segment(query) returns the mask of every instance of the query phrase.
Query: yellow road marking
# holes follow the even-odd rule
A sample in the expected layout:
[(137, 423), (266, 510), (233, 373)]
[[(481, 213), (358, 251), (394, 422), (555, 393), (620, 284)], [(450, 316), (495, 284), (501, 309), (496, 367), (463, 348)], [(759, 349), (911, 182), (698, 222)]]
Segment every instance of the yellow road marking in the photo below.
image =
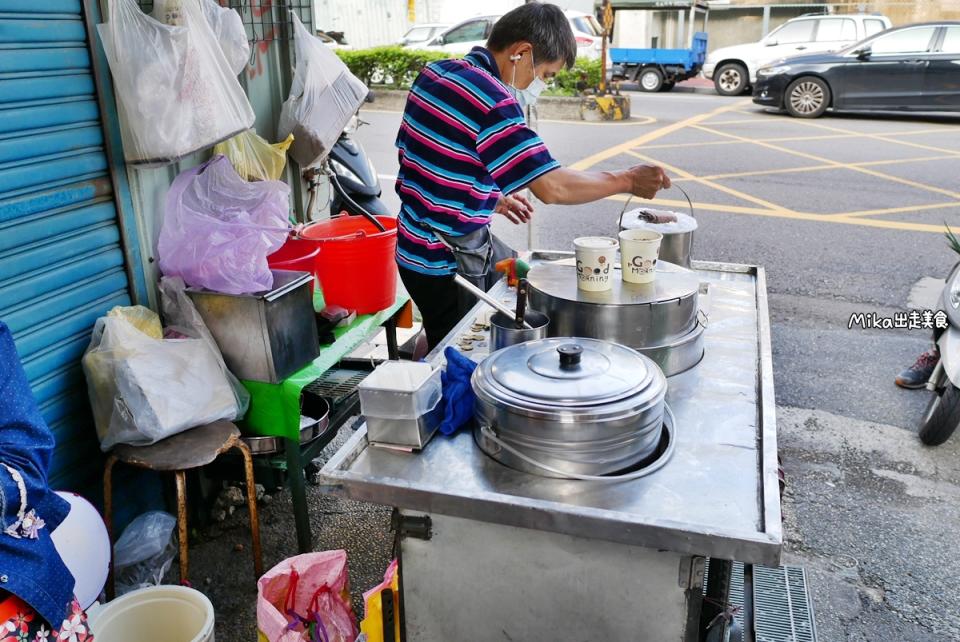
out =
[(832, 214), (827, 216), (839, 218), (851, 218), (865, 216), (905, 213), (924, 211), (936, 209), (948, 209), (954, 207), (960, 207), (960, 202), (947, 202), (941, 203), (906, 206), (890, 208), (856, 211), (837, 214)]
[(663, 137), (669, 134), (697, 124), (709, 118), (741, 107), (747, 101), (738, 101), (726, 106), (673, 123), (644, 134), (640, 136), (587, 157), (570, 165), (570, 169), (583, 170), (588, 169), (598, 163), (626, 152), (633, 148)]
[(535, 122), (556, 123), (567, 125), (586, 126), (617, 126), (621, 127), (628, 126), (642, 126), (652, 124), (658, 121), (656, 118), (649, 116), (642, 116), (638, 117), (632, 117), (628, 120), (599, 122), (552, 119), (537, 118)]
[(660, 165), (665, 169), (680, 175), (685, 178), (697, 182), (745, 201), (753, 203), (772, 210), (783, 212), (792, 212), (793, 210), (737, 190), (701, 177), (696, 176), (679, 168), (638, 153), (631, 150), (627, 152), (644, 161)]
[[(835, 168), (834, 165), (821, 164), (817, 165), (778, 169), (749, 171), (733, 173), (717, 174), (699, 177), (673, 179), (674, 181), (711, 180), (779, 174), (795, 173), (826, 170)], [(942, 155), (938, 156), (920, 157), (907, 159), (881, 160), (850, 163), (851, 166), (879, 166), (883, 165), (955, 159), (957, 155)]]
[(955, 199), (960, 199), (960, 193), (945, 189), (923, 184), (918, 182), (860, 167), (832, 160), (827, 158), (774, 145), (763, 141), (750, 139), (732, 134), (711, 129), (695, 123), (692, 127), (712, 134), (716, 134), (789, 154), (832, 165), (835, 169), (847, 169), (916, 188), (945, 195)]
[[(867, 133), (859, 134), (860, 138), (861, 137), (923, 149), (929, 151), (934, 151), (951, 154), (958, 154), (957, 150), (936, 147), (908, 141), (904, 141), (891, 138), (884, 134)], [(798, 123), (824, 130), (847, 134), (853, 134), (856, 132), (818, 123), (812, 122), (808, 119), (798, 119)], [(947, 131), (945, 128), (938, 131)]]
[[(862, 137), (862, 134), (850, 133), (848, 134), (835, 134), (816, 136), (796, 136), (765, 138), (755, 139), (767, 142), (785, 142), (835, 140)], [(680, 143), (652, 145), (644, 145), (644, 150), (692, 147), (698, 147), (706, 145), (733, 145), (744, 144), (744, 141), (736, 140), (725, 140), (721, 141), (711, 141), (696, 143)], [(922, 134), (943, 133), (943, 128), (933, 130), (923, 130), (894, 132), (883, 135), (889, 137)], [(705, 123), (709, 126), (714, 123)], [(948, 152), (959, 154), (960, 152)]]
[[(694, 207), (698, 212), (709, 211), (798, 220), (825, 223), (851, 225), (903, 231), (911, 231), (942, 234), (944, 230), (943, 225), (916, 223), (867, 218), (855, 218), (859, 215), (866, 215), (866, 212), (856, 212), (845, 214), (817, 214), (805, 212), (796, 212), (693, 202)], [(655, 199), (643, 202), (654, 205), (687, 208), (686, 201), (667, 199)], [(626, 201), (628, 197), (622, 195), (609, 196), (607, 200)], [(935, 206), (919, 206), (911, 208), (895, 208), (907, 211), (913, 209), (930, 209)], [(960, 207), (960, 203), (946, 204), (946, 207)], [(942, 203), (934, 207), (945, 207)], [(897, 213), (892, 210), (886, 213)]]

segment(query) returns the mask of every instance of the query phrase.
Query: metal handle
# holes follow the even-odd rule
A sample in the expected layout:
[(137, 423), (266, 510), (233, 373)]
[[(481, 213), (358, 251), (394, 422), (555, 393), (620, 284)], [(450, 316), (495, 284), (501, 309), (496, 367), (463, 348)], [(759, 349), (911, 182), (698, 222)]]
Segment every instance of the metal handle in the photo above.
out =
[(561, 369), (568, 370), (576, 369), (581, 362), (583, 350), (582, 346), (575, 344), (563, 344), (556, 349), (559, 354)]
[[(455, 283), (503, 314), (508, 318), (515, 318), (515, 312), (510, 309), (483, 290), (471, 283), (460, 274), (456, 274), (454, 278)], [(528, 322), (523, 321), (523, 327), (527, 329), (534, 329)]]
[(515, 321), (518, 327), (522, 328), (525, 320), (527, 292), (527, 280), (522, 278), (518, 280), (517, 289), (517, 301)]

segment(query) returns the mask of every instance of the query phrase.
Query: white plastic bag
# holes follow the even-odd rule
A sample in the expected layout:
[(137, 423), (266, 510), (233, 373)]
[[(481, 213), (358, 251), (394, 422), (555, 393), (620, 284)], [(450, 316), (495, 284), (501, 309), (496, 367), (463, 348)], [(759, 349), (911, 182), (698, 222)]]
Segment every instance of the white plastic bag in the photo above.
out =
[[(220, 45), (222, 51), (228, 63), (235, 74), (239, 74), (248, 64), (251, 52), (246, 33), (241, 16), (237, 11), (228, 7), (223, 7), (214, 0), (201, 0), (201, 5), (205, 16)], [(165, 0), (155, 2), (153, 15), (157, 18), (157, 9)], [(171, 0), (177, 2), (181, 0)]]
[(113, 77), (123, 135), (126, 160), (133, 164), (156, 165), (174, 161), (190, 153), (213, 145), (251, 127), (256, 116), (197, 0), (168, 0), (164, 11), (172, 24), (165, 24), (143, 13), (135, 0), (111, 0), (107, 5), (108, 21), (97, 27)]
[(109, 315), (97, 319), (90, 344), (82, 360), (101, 449), (106, 452), (116, 444), (148, 445), (188, 429), (222, 419), (233, 420), (241, 416), (241, 404), (227, 377), (227, 371), (219, 353), (204, 338), (158, 339), (145, 334), (122, 316)]
[(169, 569), (176, 554), (177, 550), (173, 534), (176, 523), (176, 517), (162, 511), (151, 511), (138, 516), (127, 527), (114, 546), (115, 583), (118, 596), (137, 589), (161, 584), (164, 576)]
[(279, 137), (282, 139), (293, 133), (294, 141), (290, 149), (291, 156), (304, 168), (314, 165), (325, 158), (352, 116), (358, 111), (368, 92), (367, 87), (354, 75), (331, 49), (309, 33), (293, 12), (291, 12), (295, 33), (295, 47), (296, 65), (289, 96), (282, 106), (278, 128)]
[(238, 416), (245, 415), (250, 403), (250, 393), (228, 368), (222, 356), (219, 346), (186, 291), (186, 285), (180, 277), (162, 277), (159, 286), (161, 312), (168, 329), (192, 338), (203, 340), (215, 355), (233, 389), (239, 408)]

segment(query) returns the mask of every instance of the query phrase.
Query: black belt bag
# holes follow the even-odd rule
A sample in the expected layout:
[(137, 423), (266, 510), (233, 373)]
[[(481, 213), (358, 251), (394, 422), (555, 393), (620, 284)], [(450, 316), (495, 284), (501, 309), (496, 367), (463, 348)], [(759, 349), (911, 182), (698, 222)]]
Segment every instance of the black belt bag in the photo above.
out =
[[(494, 269), (495, 264), (504, 259), (517, 257), (518, 253), (507, 245), (489, 230), (489, 225), (485, 225), (478, 229), (465, 235), (455, 236), (424, 225), (422, 227), (434, 233), (442, 244), (450, 250), (456, 261), (458, 274), (486, 292), (500, 279)], [(475, 305), (476, 298), (461, 288), (459, 305), (464, 313)]]

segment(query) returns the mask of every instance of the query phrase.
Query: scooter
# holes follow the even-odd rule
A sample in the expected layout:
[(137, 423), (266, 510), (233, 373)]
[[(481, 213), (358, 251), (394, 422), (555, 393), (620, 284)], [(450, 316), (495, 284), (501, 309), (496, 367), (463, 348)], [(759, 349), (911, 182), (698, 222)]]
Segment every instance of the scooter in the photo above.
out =
[(940, 359), (926, 385), (935, 395), (926, 409), (919, 432), (919, 437), (925, 445), (940, 445), (948, 439), (960, 424), (960, 361), (960, 263), (956, 264), (946, 280), (941, 296), (940, 307), (947, 315), (948, 327), (942, 330), (937, 330), (935, 336), (936, 344), (940, 354)]
[(319, 176), (326, 176), (330, 184), (332, 192), (330, 204), (330, 212), (332, 216), (344, 211), (351, 215), (388, 216), (392, 214), (380, 199), (381, 189), (376, 169), (360, 144), (352, 136), (359, 126), (367, 124), (355, 115), (342, 133), (327, 157), (319, 167), (305, 172), (310, 191), (310, 199), (307, 206), (308, 220), (313, 219), (316, 206), (316, 189), (319, 184)]

